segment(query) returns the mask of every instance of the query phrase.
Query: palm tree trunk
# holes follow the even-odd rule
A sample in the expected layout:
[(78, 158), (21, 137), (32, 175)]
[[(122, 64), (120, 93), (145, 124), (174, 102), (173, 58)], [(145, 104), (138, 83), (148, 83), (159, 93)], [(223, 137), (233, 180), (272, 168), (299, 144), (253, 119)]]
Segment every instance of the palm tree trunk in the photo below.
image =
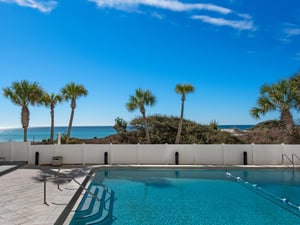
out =
[(50, 143), (52, 144), (53, 143), (54, 135), (54, 109), (55, 108), (51, 107), (51, 113), (50, 111), (51, 117), (51, 123), (50, 138)]
[(184, 107), (184, 98), (182, 98), (181, 110), (181, 114), (179, 122), (178, 129), (176, 137), (175, 144), (179, 144), (180, 143), (181, 135), (183, 121)]
[(29, 110), (27, 106), (26, 105), (22, 107), (21, 118), (22, 126), (24, 130), (24, 142), (27, 142), (27, 129), (29, 125)]
[(67, 137), (66, 139), (66, 143), (70, 143), (69, 142), (71, 131), (73, 119), (76, 106), (76, 101), (77, 100), (73, 99), (71, 101), (71, 110), (72, 108), (69, 122)]
[(150, 141), (150, 137), (148, 127), (147, 119), (145, 115), (145, 113), (142, 113), (145, 126), (146, 137), (147, 143), (148, 144), (152, 143)]
[(24, 142), (27, 142), (27, 127), (23, 127), (24, 133)]
[(292, 135), (294, 130), (294, 123), (292, 115), (290, 111), (288, 110), (282, 110), (281, 115), (281, 120), (283, 123), (286, 129), (287, 133), (287, 135)]
[(69, 142), (71, 131), (72, 125), (74, 114), (75, 109), (73, 107), (71, 111), (71, 116), (70, 117), (68, 129), (66, 143), (70, 143)]

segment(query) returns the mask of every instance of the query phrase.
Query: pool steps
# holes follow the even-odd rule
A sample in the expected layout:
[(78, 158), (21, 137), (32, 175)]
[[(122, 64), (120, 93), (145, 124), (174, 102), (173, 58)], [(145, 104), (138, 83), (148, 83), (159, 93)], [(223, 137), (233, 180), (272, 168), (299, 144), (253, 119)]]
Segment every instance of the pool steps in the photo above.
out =
[(235, 181), (239, 183), (258, 194), (264, 197), (265, 197), (275, 203), (284, 208), (300, 217), (300, 206), (294, 203), (288, 199), (284, 197), (280, 197), (272, 193), (267, 191), (261, 187), (257, 184), (253, 184), (247, 181), (242, 179), (242, 178), (237, 176), (233, 176), (230, 172), (226, 172), (226, 177)]
[(89, 187), (89, 192), (85, 192), (82, 200), (75, 212), (75, 214), (70, 224), (71, 225), (104, 225), (111, 224), (113, 220), (112, 213), (114, 197), (114, 192), (110, 189), (106, 187), (95, 184), (91, 184), (90, 189)]

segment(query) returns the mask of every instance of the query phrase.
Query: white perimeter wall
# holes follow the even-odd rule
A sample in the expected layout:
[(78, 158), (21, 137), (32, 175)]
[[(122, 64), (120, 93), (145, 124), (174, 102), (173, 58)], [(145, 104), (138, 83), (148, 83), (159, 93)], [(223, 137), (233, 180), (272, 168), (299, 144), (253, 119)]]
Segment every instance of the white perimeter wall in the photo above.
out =
[(292, 156), (296, 165), (300, 165), (300, 160), (294, 154), (300, 157), (300, 145), (287, 145), (283, 144), (277, 145), (258, 145), (254, 144), (244, 145), (215, 144), (211, 145), (200, 145), (196, 144), (188, 145), (176, 145), (172, 144), (152, 145), (143, 144), (131, 145), (96, 144), (64, 145), (31, 145), (30, 142), (0, 142), (0, 157), (4, 157), (8, 161), (28, 161), (29, 164), (35, 164), (36, 155), (38, 152), (39, 164), (51, 164), (53, 156), (62, 156), (63, 160), (63, 164), (104, 164), (104, 154), (107, 153), (108, 157), (108, 164), (115, 165), (113, 164), (160, 165), (175, 165), (175, 153), (177, 152), (179, 156), (179, 164), (184, 165), (239, 165), (243, 164), (243, 154), (247, 151), (247, 161), (249, 165), (278, 165), (282, 164), (291, 165)]

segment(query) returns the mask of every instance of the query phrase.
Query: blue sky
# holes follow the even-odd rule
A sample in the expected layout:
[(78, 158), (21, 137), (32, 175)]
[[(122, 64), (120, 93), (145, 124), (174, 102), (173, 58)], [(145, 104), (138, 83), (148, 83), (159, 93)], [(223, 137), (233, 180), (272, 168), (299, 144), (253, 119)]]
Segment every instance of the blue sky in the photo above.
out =
[[(75, 112), (74, 125), (113, 125), (116, 117), (120, 117), (128, 121), (140, 115), (139, 111), (130, 114), (124, 106), (136, 88), (150, 89), (157, 99), (155, 106), (146, 109), (148, 114), (158, 114), (178, 116), (180, 112), (180, 97), (174, 90), (177, 83), (189, 83), (194, 85), (195, 93), (187, 95), (185, 113), (185, 118), (204, 124), (214, 120), (221, 124), (252, 124), (269, 119), (278, 118), (278, 113), (271, 113), (257, 120), (250, 116), (249, 111), (256, 103), (260, 87), (266, 83), (274, 83), (281, 79), (289, 77), (300, 70), (300, 2), (296, 0), (267, 0), (188, 0), (49, 0), (0, 0), (0, 75), (0, 89), (10, 86), (12, 82), (21, 80), (36, 81), (48, 92), (58, 93), (63, 86), (71, 81), (84, 85), (89, 92), (87, 97), (78, 99), (77, 107)], [(20, 127), (20, 108), (14, 105), (0, 94), (0, 127)], [(50, 122), (49, 109), (42, 107), (30, 107), (31, 116), (30, 126), (48, 126)], [(56, 126), (67, 126), (70, 112), (69, 103), (64, 103), (56, 106), (55, 121)], [(295, 112), (295, 119), (299, 119), (299, 114)]]

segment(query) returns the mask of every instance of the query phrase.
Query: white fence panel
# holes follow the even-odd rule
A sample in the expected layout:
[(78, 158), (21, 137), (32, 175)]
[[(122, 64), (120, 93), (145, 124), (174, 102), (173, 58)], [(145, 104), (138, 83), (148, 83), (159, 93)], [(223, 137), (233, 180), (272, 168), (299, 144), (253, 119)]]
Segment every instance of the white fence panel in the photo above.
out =
[(12, 142), (1, 142), (0, 145), (0, 157), (2, 157), (7, 161), (12, 161), (11, 158), (11, 148)]
[(55, 150), (56, 146), (57, 145), (31, 145), (31, 152), (30, 154), (31, 158), (29, 163), (34, 164), (35, 164), (36, 153), (38, 152), (39, 164), (40, 165), (51, 164), (52, 160), (52, 158), (54, 155)]
[(85, 145), (84, 148), (84, 162), (88, 164), (104, 164), (104, 153), (107, 152), (108, 158), (108, 163), (109, 161), (109, 151), (110, 145), (106, 144), (106, 145), (97, 144), (95, 145)]
[(210, 145), (196, 145), (194, 146), (194, 150), (195, 164), (204, 165), (221, 165), (223, 164), (222, 153), (222, 147), (221, 145), (217, 145), (214, 144)]
[(222, 145), (223, 149), (224, 165), (243, 165), (244, 163), (244, 152), (246, 152), (247, 158), (247, 164), (252, 164), (252, 149), (251, 145), (243, 145), (235, 144), (237, 145), (230, 144), (232, 145)]
[(253, 145), (253, 163), (257, 165), (280, 165), (282, 162), (282, 154), (283, 150), (282, 149), (282, 145)]
[(110, 148), (110, 164), (138, 164), (138, 145), (111, 145)]
[(5, 160), (12, 161), (28, 161), (30, 148), (30, 142), (10, 142), (10, 154), (9, 160), (7, 159)]
[(84, 159), (84, 145), (72, 144), (70, 145), (59, 145), (59, 149), (56, 155), (57, 156), (62, 156), (63, 164), (83, 164), (84, 162), (83, 157)]
[(194, 149), (193, 151), (194, 146), (192, 145), (182, 145), (176, 144), (178, 145), (167, 145), (167, 164), (175, 165), (175, 153), (177, 152), (179, 156), (179, 164), (183, 165), (188, 164), (194, 164)]
[(143, 164), (148, 165), (146, 164), (157, 165), (155, 164), (161, 165), (166, 164), (166, 145), (138, 145), (138, 160), (139, 164)]

